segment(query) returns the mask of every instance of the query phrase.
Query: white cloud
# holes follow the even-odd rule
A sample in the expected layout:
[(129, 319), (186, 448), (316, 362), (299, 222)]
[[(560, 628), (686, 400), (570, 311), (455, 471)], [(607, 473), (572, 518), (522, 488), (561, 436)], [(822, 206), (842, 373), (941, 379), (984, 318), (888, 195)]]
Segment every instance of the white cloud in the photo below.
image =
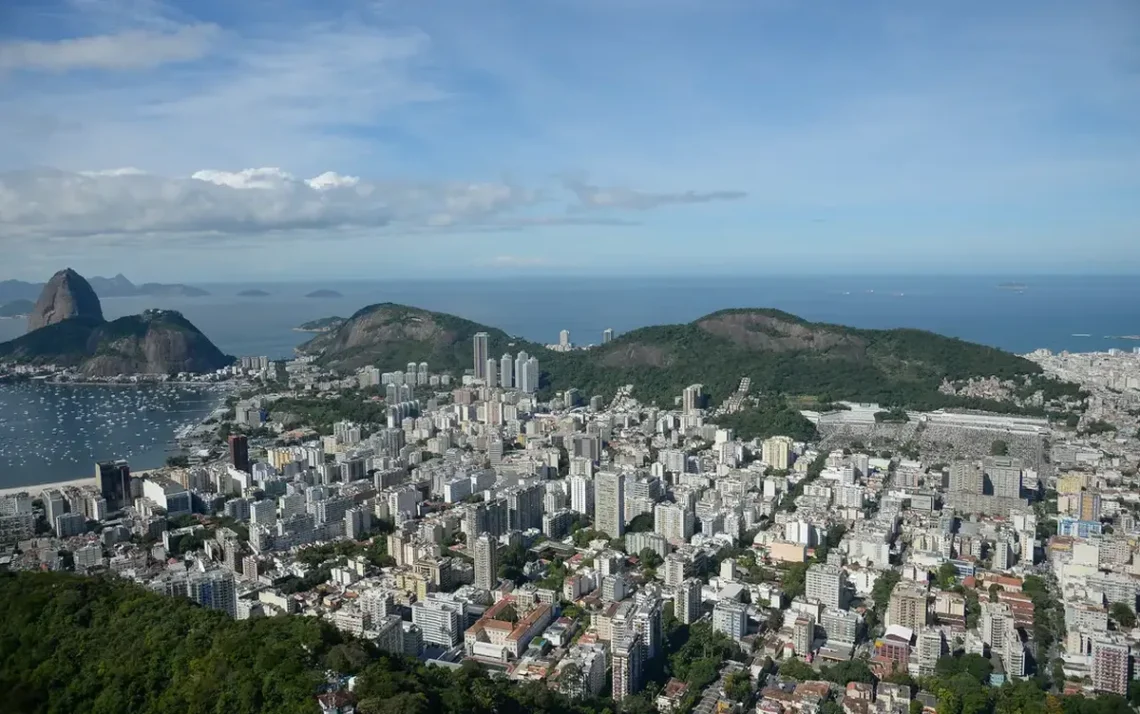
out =
[(212, 24), (181, 25), (172, 32), (159, 32), (148, 30), (131, 30), (114, 34), (65, 39), (54, 41), (16, 41), (0, 43), (0, 70), (20, 70), (62, 72), (81, 69), (116, 70), (136, 70), (157, 67), (165, 64), (191, 61), (202, 57), (220, 34), (219, 28)]
[(648, 210), (671, 204), (690, 204), (743, 199), (747, 194), (741, 191), (722, 191), (700, 192), (691, 190), (682, 192), (662, 193), (645, 192), (623, 187), (602, 187), (567, 178), (564, 183), (568, 189), (576, 195), (580, 203), (579, 208), (590, 209), (608, 209)]

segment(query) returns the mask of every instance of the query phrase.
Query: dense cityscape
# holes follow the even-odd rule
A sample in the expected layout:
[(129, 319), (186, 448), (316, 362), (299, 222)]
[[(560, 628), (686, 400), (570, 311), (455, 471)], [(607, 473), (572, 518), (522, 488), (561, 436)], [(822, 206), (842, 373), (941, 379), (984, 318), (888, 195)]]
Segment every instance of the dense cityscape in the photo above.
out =
[[(134, 474), (126, 460), (96, 464), (93, 480), (9, 491), (0, 500), (0, 565), (11, 571), (65, 570), (128, 581), (239, 620), (309, 616), (376, 650), (448, 670), (477, 666), (510, 682), (537, 684), (576, 702), (610, 698), (624, 712), (919, 712), (1044, 711), (1045, 704), (1127, 706), (1133, 686), (1140, 565), (1135, 553), (1140, 527), (1140, 352), (1029, 354), (1049, 374), (1081, 385), (1085, 405), (1072, 424), (1035, 416), (944, 410), (921, 412), (844, 402), (800, 410), (814, 438), (767, 432), (743, 438), (731, 425), (761, 400), (744, 374), (736, 391), (714, 404), (700, 383), (688, 386), (667, 406), (641, 404), (630, 387), (609, 395), (541, 391), (539, 359), (524, 352), (491, 355), (483, 332), (472, 338), (470, 367), (455, 375), (416, 361), (397, 372), (367, 366), (350, 375), (329, 372), (308, 355), (284, 363), (251, 356), (202, 379), (232, 386), (232, 397), (205, 422), (181, 436), (182, 451), (163, 468)], [(358, 678), (332, 673), (313, 698), (312, 711), (355, 712)], [(1010, 386), (989, 378), (946, 388), (1001, 399)], [(578, 350), (565, 330), (552, 351)]]

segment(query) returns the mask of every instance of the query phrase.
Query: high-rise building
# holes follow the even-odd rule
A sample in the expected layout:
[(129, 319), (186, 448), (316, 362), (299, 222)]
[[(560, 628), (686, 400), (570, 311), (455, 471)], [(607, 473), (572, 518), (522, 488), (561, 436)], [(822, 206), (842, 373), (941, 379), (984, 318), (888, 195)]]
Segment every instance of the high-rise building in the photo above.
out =
[(125, 460), (97, 463), (95, 477), (97, 486), (109, 509), (116, 510), (126, 507), (131, 503), (130, 481), (131, 479), (129, 465)]
[(487, 377), (486, 371), (488, 358), (488, 347), (489, 335), (485, 332), (478, 332), (473, 336), (474, 370), (474, 378), (484, 381)]
[(602, 337), (602, 343), (605, 344), (613, 340), (614, 336), (614, 331), (612, 328), (608, 328), (603, 330)]
[(423, 642), (450, 648), (461, 642), (466, 619), (466, 607), (464, 602), (444, 594), (430, 593), (425, 600), (412, 603), (412, 623), (421, 629)]
[(1100, 692), (1109, 692), (1127, 696), (1128, 685), (1130, 680), (1129, 649), (1126, 644), (1102, 640), (1093, 642), (1093, 655), (1092, 674), (1094, 689)]
[(674, 601), (675, 616), (682, 624), (692, 624), (700, 618), (702, 601), (702, 581), (698, 578), (687, 578), (676, 589)]
[(654, 530), (663, 536), (671, 543), (675, 545), (686, 544), (695, 532), (695, 513), (685, 508), (683, 504), (671, 503), (658, 503), (654, 508)]
[(542, 521), (544, 489), (542, 483), (534, 483), (513, 489), (506, 493), (508, 526), (508, 530), (525, 531), (532, 528), (541, 528)]
[(1099, 521), (1101, 514), (1101, 498), (1099, 493), (1087, 491), (1081, 491), (1079, 495), (1078, 514), (1079, 521)]
[(49, 525), (54, 529), (56, 523), (56, 519), (63, 515), (67, 512), (67, 502), (62, 492), (57, 489), (47, 489), (41, 495), (45, 510), (45, 519)]
[(810, 601), (814, 599), (823, 603), (828, 609), (844, 609), (846, 605), (845, 598), (845, 570), (835, 565), (821, 563), (810, 566), (807, 571), (805, 581), (805, 597)]
[(625, 509), (624, 488), (624, 480), (618, 472), (599, 472), (595, 478), (595, 529), (606, 534), (611, 538), (619, 538), (625, 533), (625, 526), (624, 513)]
[(494, 589), (498, 582), (498, 541), (488, 533), (483, 533), (476, 540), (474, 546), (474, 581), (475, 587), (488, 590)]
[(525, 393), (533, 393), (538, 391), (539, 385), (539, 363), (537, 359), (529, 356), (524, 352), (520, 352), (515, 361), (515, 388)]
[(574, 475), (569, 478), (570, 501), (572, 510), (585, 515), (592, 515), (594, 511), (594, 482), (590, 477), (583, 475)]
[(891, 594), (889, 601), (887, 625), (899, 625), (916, 631), (925, 626), (927, 613), (927, 597), (925, 589), (917, 584), (910, 581), (903, 580), (897, 583)]
[(620, 701), (641, 690), (645, 651), (641, 635), (637, 630), (626, 630), (620, 638), (613, 643), (612, 664), (613, 671), (612, 696), (615, 701)]
[(983, 463), (983, 470), (987, 480), (991, 486), (993, 495), (1001, 497), (1019, 498), (1021, 494), (1022, 478), (1022, 464), (1020, 460), (1008, 457), (987, 457)]
[(747, 633), (747, 606), (737, 602), (728, 600), (719, 600), (714, 607), (712, 624), (714, 631), (720, 632), (736, 640), (742, 639)]
[(499, 368), (500, 366), (498, 360), (492, 357), (487, 359), (484, 372), (485, 372), (485, 379), (487, 386), (493, 388), (499, 386)]
[(693, 414), (703, 408), (703, 385), (699, 384), (693, 384), (683, 390), (682, 399), (683, 412), (686, 414)]
[(559, 339), (559, 346), (565, 350), (569, 349), (571, 345), (570, 340), (570, 333), (567, 329), (560, 330)]
[(951, 465), (949, 479), (949, 492), (954, 493), (983, 494), (984, 480), (981, 468), (977, 464), (969, 462), (959, 462)]
[(250, 469), (248, 442), (247, 436), (239, 434), (231, 434), (228, 439), (230, 458), (230, 463), (234, 468), (248, 473)]
[(517, 387), (514, 381), (514, 360), (510, 354), (504, 354), (501, 359), (499, 365), (499, 382), (502, 387), (508, 389)]
[(807, 616), (802, 615), (797, 617), (793, 624), (793, 635), (792, 639), (794, 651), (797, 656), (805, 656), (811, 652), (814, 639), (814, 629), (815, 625), (813, 619)]
[(774, 469), (784, 470), (789, 469), (791, 449), (793, 441), (789, 436), (773, 436), (763, 441), (761, 460)]

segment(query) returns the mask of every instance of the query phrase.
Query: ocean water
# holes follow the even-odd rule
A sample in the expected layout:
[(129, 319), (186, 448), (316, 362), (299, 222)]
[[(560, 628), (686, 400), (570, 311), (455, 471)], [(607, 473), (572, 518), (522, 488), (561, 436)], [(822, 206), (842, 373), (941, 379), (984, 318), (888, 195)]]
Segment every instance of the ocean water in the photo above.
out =
[(200, 422), (222, 402), (224, 395), (218, 391), (191, 386), (169, 385), (127, 386), (58, 385), (36, 382), (0, 384), (0, 488), (77, 479), (93, 475), (95, 461), (124, 458), (137, 470), (162, 466), (167, 455), (167, 446), (180, 426)]
[[(459, 315), (534, 341), (555, 343), (560, 329), (568, 329), (575, 344), (600, 343), (602, 329), (613, 328), (618, 334), (641, 326), (689, 321), (722, 308), (771, 306), (807, 319), (867, 328), (918, 327), (1020, 353), (1038, 349), (1085, 351), (1140, 347), (1140, 322), (1140, 279), (1133, 277), (1014, 276), (1004, 277), (846, 276), (776, 277), (666, 277), (519, 278), (492, 280), (348, 281), (235, 285), (202, 284), (212, 295), (199, 298), (114, 298), (101, 301), (108, 319), (154, 307), (180, 310), (227, 354), (287, 358), (309, 335), (292, 330), (304, 321), (335, 315), (346, 317), (370, 303), (396, 302)], [(208, 415), (214, 396), (186, 394), (161, 396), (157, 409), (139, 411), (147, 396), (129, 397), (102, 387), (0, 387), (0, 487), (86, 476), (96, 458), (129, 458), (135, 468), (154, 467), (165, 459), (164, 447), (180, 424)], [(24, 321), (0, 320), (0, 341), (23, 334)], [(98, 403), (120, 401), (115, 421), (100, 422)], [(344, 297), (323, 299), (303, 297), (314, 289), (335, 289)], [(241, 297), (236, 293), (252, 287), (272, 294), (263, 298)], [(1025, 284), (1023, 291), (998, 287), (1010, 281)]]

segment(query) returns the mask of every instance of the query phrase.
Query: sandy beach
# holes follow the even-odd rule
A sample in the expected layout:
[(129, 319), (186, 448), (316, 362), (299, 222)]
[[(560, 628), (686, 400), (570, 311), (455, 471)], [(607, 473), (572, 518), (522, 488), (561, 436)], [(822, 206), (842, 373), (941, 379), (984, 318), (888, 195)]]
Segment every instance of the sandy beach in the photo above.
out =
[[(55, 488), (63, 488), (73, 486), (95, 486), (95, 479), (93, 475), (85, 478), (81, 478), (65, 481), (19, 486), (0, 489), (0, 498), (8, 495), (17, 494), (22, 492), (27, 493), (33, 497), (37, 497), (45, 490)], [(147, 469), (131, 472), (132, 477), (143, 477), (162, 469)]]
[(71, 486), (95, 486), (95, 481), (94, 476), (89, 477), (58, 482), (20, 486), (0, 489), (0, 497), (25, 492), (34, 497), (38, 497), (44, 490), (54, 488), (61, 488)]

